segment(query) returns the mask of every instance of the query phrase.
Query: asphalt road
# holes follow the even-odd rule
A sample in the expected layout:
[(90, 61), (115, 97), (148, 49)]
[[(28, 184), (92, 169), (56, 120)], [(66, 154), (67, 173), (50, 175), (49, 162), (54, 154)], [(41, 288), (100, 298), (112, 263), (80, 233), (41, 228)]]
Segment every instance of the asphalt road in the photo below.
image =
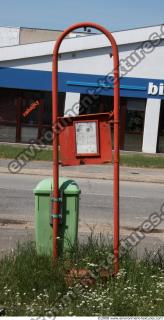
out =
[[(0, 174), (0, 249), (8, 249), (14, 246), (17, 240), (30, 239), (34, 237), (34, 196), (32, 191), (39, 181), (46, 178), (42, 176), (18, 174), (19, 175), (5, 174)], [(120, 216), (121, 234), (125, 235), (129, 234), (137, 228), (154, 212), (160, 213), (160, 206), (164, 203), (163, 188), (163, 184), (134, 182), (122, 182), (120, 192)], [(76, 179), (82, 191), (80, 203), (80, 232), (87, 234), (94, 224), (96, 232), (106, 232), (112, 235), (113, 221), (113, 185), (112, 181), (91, 179)], [(159, 227), (147, 236), (146, 244), (159, 243), (164, 241), (164, 222), (158, 226)]]

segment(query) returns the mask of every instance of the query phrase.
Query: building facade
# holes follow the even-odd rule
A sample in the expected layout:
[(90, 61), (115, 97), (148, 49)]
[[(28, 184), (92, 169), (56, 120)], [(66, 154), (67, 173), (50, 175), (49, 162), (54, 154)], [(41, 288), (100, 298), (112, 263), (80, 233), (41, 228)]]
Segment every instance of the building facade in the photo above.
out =
[[(13, 29), (13, 33), (8, 29), (5, 37), (0, 36), (0, 133), (0, 141), (7, 141), (28, 142), (32, 139), (37, 139), (42, 136), (45, 131), (51, 129), (52, 53), (55, 41), (50, 41), (51, 36), (55, 38), (55, 33), (45, 35), (41, 38), (41, 31), (37, 33), (24, 30)], [(149, 153), (164, 152), (164, 68), (163, 64), (164, 50), (164, 25), (149, 27), (117, 32), (113, 33), (119, 48), (120, 68), (120, 121), (121, 125), (120, 134), (121, 150), (141, 151)], [(113, 110), (113, 59), (111, 47), (103, 34), (83, 34), (77, 33), (64, 40), (61, 46), (59, 54), (59, 115), (71, 115), (102, 112)], [(23, 116), (28, 108), (37, 100), (40, 105), (27, 115)]]

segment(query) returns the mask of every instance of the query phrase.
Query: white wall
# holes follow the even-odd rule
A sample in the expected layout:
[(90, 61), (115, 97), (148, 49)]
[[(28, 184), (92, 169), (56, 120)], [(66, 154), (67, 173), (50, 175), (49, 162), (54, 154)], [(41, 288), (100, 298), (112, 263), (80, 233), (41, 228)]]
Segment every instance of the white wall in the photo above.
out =
[[(109, 48), (101, 48), (97, 49), (84, 51), (79, 51), (73, 54), (71, 53), (63, 53), (59, 61), (59, 71), (64, 72), (69, 72), (85, 74), (89, 74), (106, 75), (113, 71), (113, 58), (110, 58), (109, 53)], [(125, 76), (132, 77), (154, 79), (159, 79), (163, 80), (164, 69), (163, 68), (164, 46), (164, 42), (162, 42), (160, 46), (156, 47), (152, 53), (147, 54), (145, 58), (130, 70)], [(35, 70), (50, 71), (52, 70), (52, 55), (44, 55), (46, 56), (32, 57), (22, 59), (3, 61), (0, 62), (0, 67), (10, 67)], [(134, 52), (136, 45), (126, 45), (119, 47), (119, 53), (120, 59), (126, 59)], [(30, 55), (30, 48), (27, 47), (26, 50), (27, 51), (26, 55)]]
[(67, 92), (66, 95), (65, 104), (64, 115), (67, 116), (75, 116), (79, 114), (80, 95), (79, 93)]
[(157, 147), (158, 132), (159, 122), (160, 110), (161, 104), (161, 100), (157, 99), (147, 99), (146, 109), (145, 116), (144, 130), (143, 139), (143, 144), (142, 151), (148, 153), (156, 153)]
[[(107, 74), (113, 70), (113, 60), (109, 55), (111, 48), (103, 35), (93, 35), (91, 36), (82, 37), (71, 39), (65, 39), (61, 47), (61, 58), (59, 58), (59, 71), (66, 72), (80, 73), (85, 74), (85, 73), (103, 75)], [(52, 71), (52, 53), (55, 42), (51, 42), (47, 42), (24, 45), (7, 48), (2, 48), (0, 52), (0, 67), (11, 67), (35, 70)], [(147, 53), (144, 59), (143, 59), (128, 72), (125, 76), (132, 77), (147, 78), (152, 79), (154, 78), (163, 80), (164, 69), (163, 68), (164, 44), (164, 40), (161, 39), (161, 44), (156, 47), (153, 52)], [(119, 45), (119, 55), (121, 60), (125, 60), (134, 52), (141, 42), (147, 40), (153, 32), (161, 33), (160, 26), (153, 27), (113, 33)], [(163, 39), (164, 33), (161, 38)]]
[(20, 28), (3, 27), (0, 27), (0, 47), (11, 46), (15, 45), (19, 45), (19, 36)]

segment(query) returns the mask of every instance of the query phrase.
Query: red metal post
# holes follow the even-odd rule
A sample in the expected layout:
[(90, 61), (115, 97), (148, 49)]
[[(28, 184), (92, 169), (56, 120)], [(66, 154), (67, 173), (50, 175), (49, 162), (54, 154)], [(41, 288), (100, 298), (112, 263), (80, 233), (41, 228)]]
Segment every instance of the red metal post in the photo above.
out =
[(20, 97), (16, 99), (16, 142), (20, 142), (21, 140), (21, 126), (22, 122), (21, 117), (22, 101), (22, 98)]
[(37, 139), (40, 139), (42, 135), (43, 124), (44, 108), (44, 99), (39, 99), (39, 103), (38, 116), (38, 132)]
[(53, 206), (53, 213), (54, 217), (53, 222), (53, 255), (55, 259), (57, 256), (57, 244), (58, 224), (59, 204), (58, 200), (59, 196), (58, 187), (59, 172), (58, 161), (58, 96), (58, 57), (59, 49), (63, 39), (71, 32), (75, 30), (75, 29), (87, 27), (94, 28), (100, 31), (105, 34), (111, 44), (112, 48), (114, 67), (114, 273), (116, 274), (119, 269), (119, 63), (118, 48), (115, 40), (111, 33), (106, 29), (100, 25), (90, 22), (83, 22), (72, 25), (68, 28), (60, 35), (55, 44), (53, 52), (52, 73), (52, 119), (53, 141), (53, 180), (54, 184), (53, 195), (54, 199)]

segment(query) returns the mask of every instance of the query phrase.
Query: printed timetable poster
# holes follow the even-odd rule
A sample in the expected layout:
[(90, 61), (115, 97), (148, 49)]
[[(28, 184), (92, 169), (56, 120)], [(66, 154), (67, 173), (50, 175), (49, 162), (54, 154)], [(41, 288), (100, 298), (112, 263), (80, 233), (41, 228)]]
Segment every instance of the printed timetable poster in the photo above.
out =
[(90, 154), (90, 155), (94, 154), (98, 154), (98, 142), (97, 140), (98, 134), (97, 135), (98, 130), (98, 123), (95, 121), (88, 121), (84, 122), (77, 122), (75, 123), (76, 143), (76, 148), (77, 154), (82, 155)]

